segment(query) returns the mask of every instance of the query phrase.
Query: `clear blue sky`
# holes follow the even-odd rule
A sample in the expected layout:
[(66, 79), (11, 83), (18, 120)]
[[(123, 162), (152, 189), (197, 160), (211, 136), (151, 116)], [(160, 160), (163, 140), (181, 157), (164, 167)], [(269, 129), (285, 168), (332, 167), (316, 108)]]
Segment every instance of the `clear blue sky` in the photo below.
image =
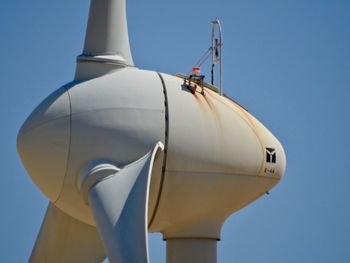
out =
[[(141, 68), (152, 69), (168, 73), (186, 72), (209, 46), (210, 20), (217, 17), (224, 21), (224, 80), (226, 93), (248, 108), (251, 113), (259, 119), (280, 139), (286, 150), (288, 164), (284, 179), (271, 193), (230, 217), (222, 229), (222, 240), (218, 246), (218, 262), (237, 262), (244, 263), (267, 262), (272, 263), (319, 262), (350, 262), (350, 197), (350, 138), (350, 1), (284, 0), (249, 1), (225, 0), (215, 1), (203, 0), (153, 1), (127, 0), (130, 38), (135, 63)], [(31, 1), (0, 1), (0, 48), (1, 52), (0, 75), (0, 118), (1, 122), (0, 151), (1, 176), (0, 257), (2, 263), (27, 262), (47, 205), (47, 200), (34, 185), (20, 163), (16, 150), (16, 137), (18, 129), (30, 112), (50, 93), (73, 79), (76, 57), (82, 50), (89, 4), (89, 0)], [(158, 263), (165, 261), (165, 245), (159, 235), (151, 235), (151, 262)]]

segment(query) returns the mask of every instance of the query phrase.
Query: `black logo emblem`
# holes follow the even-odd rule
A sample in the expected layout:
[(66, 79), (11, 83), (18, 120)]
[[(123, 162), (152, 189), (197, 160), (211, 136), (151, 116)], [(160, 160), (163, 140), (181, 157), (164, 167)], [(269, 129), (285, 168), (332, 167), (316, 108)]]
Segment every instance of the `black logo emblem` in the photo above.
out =
[(274, 148), (266, 148), (266, 162), (269, 163), (276, 163), (276, 153)]

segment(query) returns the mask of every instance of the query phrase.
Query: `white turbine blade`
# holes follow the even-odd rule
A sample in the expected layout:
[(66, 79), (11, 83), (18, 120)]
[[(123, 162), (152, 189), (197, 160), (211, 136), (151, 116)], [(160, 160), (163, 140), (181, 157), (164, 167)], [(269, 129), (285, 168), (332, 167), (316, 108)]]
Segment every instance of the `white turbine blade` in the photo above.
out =
[(50, 202), (47, 211), (34, 247), (29, 262), (32, 263), (41, 263), (45, 262), (56, 263), (75, 263), (79, 262), (90, 263), (100, 263), (105, 259), (106, 255), (98, 234), (96, 228), (81, 222), (71, 217), (63, 212)]
[(93, 211), (97, 227), (99, 231), (109, 259), (110, 263), (135, 263), (140, 262), (144, 263), (149, 262), (148, 258), (147, 219), (147, 213), (149, 189), (150, 177), (156, 152), (162, 146), (159, 142), (152, 152), (150, 152), (138, 160), (128, 165), (116, 173), (95, 184), (89, 191), (89, 203)]
[(110, 62), (117, 62), (131, 66), (133, 65), (133, 61), (130, 49), (128, 32), (126, 14), (126, 0), (91, 0), (90, 10), (83, 55), (91, 58), (95, 56), (97, 60), (106, 59)]
[(126, 11), (126, 0), (91, 0), (89, 16), (83, 52), (77, 59), (77, 65), (75, 79), (78, 80), (85, 80), (101, 76), (122, 68), (134, 65), (130, 48), (127, 24)]

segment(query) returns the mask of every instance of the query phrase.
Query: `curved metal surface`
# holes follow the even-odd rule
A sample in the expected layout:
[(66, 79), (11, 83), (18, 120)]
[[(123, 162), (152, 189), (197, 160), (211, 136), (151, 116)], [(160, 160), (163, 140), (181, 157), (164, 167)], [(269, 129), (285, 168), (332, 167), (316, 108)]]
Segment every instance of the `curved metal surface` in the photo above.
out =
[[(220, 238), (220, 232), (223, 222), (229, 215), (253, 201), (277, 184), (284, 172), (285, 164), (285, 155), (282, 147), (276, 138), (259, 122), (245, 110), (230, 100), (206, 88), (204, 97), (200, 92), (201, 88), (193, 94), (186, 88), (182, 79), (164, 74), (162, 74), (167, 89), (169, 113), (169, 141), (167, 149), (167, 162), (164, 183), (156, 219), (151, 227), (151, 231), (162, 231), (164, 238), (183, 237), (195, 237)], [(266, 147), (274, 148), (278, 157), (276, 163), (270, 164), (266, 162)]]
[[(163, 145), (158, 143), (153, 150), (138, 160), (130, 164), (123, 168), (118, 172), (110, 175), (90, 188), (88, 196), (90, 205), (93, 212), (96, 223), (108, 255), (108, 258), (111, 263), (126, 263), (149, 262), (147, 230), (147, 223), (148, 203), (150, 179), (154, 160), (159, 149), (163, 149)], [(89, 176), (94, 177), (104, 170), (98, 169), (97, 174), (90, 174)]]
[[(68, 90), (72, 106), (72, 120), (70, 154), (67, 173), (62, 191), (56, 205), (69, 214), (89, 224), (95, 225), (89, 206), (84, 203), (77, 185), (77, 177), (84, 166), (95, 160), (105, 160), (113, 163), (118, 167), (122, 167), (146, 154), (153, 145), (160, 141), (164, 144), (165, 138), (165, 110), (163, 89), (157, 73), (133, 68), (125, 68), (125, 69), (94, 79), (77, 84)], [(161, 165), (157, 162), (154, 172), (161, 174)]]
[(70, 119), (70, 99), (65, 87), (62, 87), (46, 98), (31, 114), (22, 126), (17, 137), (17, 150), (26, 169), (34, 182), (39, 188), (52, 202), (56, 201), (63, 186), (67, 165), (69, 153), (70, 131), (71, 126)]
[(89, 58), (97, 61), (113, 63), (119, 63), (132, 66), (133, 62), (131, 54), (128, 33), (126, 15), (126, 0), (92, 0), (91, 3), (84, 47), (82, 57)]
[(85, 224), (69, 216), (56, 207), (50, 202), (44, 219), (29, 261), (29, 263), (75, 263), (79, 262), (90, 263), (100, 263), (105, 259), (106, 255), (99, 236), (95, 227)]

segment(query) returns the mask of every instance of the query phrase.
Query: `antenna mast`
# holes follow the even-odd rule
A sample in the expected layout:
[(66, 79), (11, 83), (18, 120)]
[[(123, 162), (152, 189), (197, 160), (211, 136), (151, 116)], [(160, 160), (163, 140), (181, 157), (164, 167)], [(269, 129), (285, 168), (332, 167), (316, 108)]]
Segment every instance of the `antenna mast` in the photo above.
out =
[(212, 34), (211, 38), (212, 46), (211, 44), (212, 57), (211, 78), (211, 84), (214, 85), (214, 81), (215, 65), (219, 63), (219, 87), (220, 95), (223, 95), (223, 77), (222, 52), (222, 44), (223, 46), (222, 37), (222, 26), (221, 28), (222, 21), (221, 21), (217, 18), (211, 22), (212, 24)]

